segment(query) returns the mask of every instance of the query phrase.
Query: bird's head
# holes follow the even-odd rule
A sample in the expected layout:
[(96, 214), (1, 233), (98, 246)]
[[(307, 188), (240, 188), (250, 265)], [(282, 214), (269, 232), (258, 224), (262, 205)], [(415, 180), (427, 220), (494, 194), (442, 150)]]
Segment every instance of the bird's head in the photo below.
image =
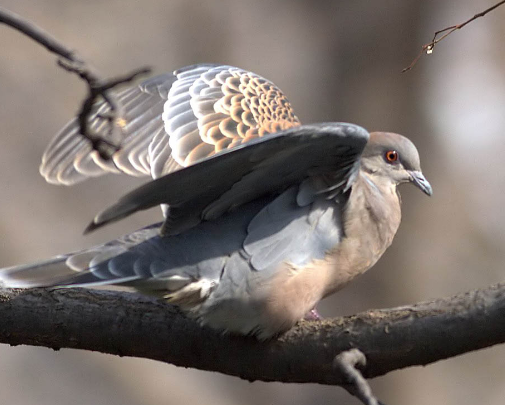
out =
[(432, 187), (423, 174), (421, 170), (419, 154), (415, 146), (410, 140), (403, 136), (395, 133), (381, 132), (371, 132), (369, 140), (363, 152), (361, 164), (362, 168), (368, 173), (374, 176), (382, 176), (388, 178), (395, 184), (410, 182), (414, 184), (426, 194), (432, 196)]

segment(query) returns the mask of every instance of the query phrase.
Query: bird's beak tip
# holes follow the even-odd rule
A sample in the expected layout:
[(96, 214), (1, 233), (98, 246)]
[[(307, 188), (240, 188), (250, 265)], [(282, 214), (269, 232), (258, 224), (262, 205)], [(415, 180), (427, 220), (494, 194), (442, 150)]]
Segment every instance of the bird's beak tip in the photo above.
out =
[(422, 172), (418, 171), (411, 171), (410, 174), (412, 178), (412, 182), (422, 191), (427, 195), (430, 196), (434, 195), (433, 194), (433, 190), (431, 185), (425, 177)]

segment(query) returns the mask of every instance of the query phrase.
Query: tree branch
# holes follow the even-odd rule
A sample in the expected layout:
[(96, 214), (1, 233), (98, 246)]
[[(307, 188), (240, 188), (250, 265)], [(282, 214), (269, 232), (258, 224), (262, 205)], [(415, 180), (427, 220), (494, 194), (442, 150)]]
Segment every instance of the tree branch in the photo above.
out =
[(238, 336), (223, 336), (188, 319), (168, 304), (132, 293), (99, 291), (80, 289), (61, 289), (1, 290), (0, 295), (0, 342), (15, 345), (23, 344), (49, 347), (54, 349), (71, 348), (90, 350), (119, 355), (153, 359), (181, 366), (216, 371), (250, 380), (314, 383), (347, 386), (350, 378), (334, 367), (335, 355), (356, 347), (366, 356), (366, 365), (361, 370), (366, 378), (376, 377), (398, 369), (415, 365), (423, 365), (478, 349), (505, 342), (505, 283), (497, 285), (448, 298), (393, 309), (373, 310), (352, 316), (319, 321), (302, 321), (294, 328), (276, 340), (264, 343)]
[[(121, 77), (109, 79), (105, 79), (75, 52), (34, 24), (0, 6), (0, 22), (5, 24), (19, 31), (62, 58), (58, 60), (58, 64), (66, 70), (76, 74), (87, 83), (88, 91), (88, 96), (82, 104), (78, 117), (80, 133), (91, 142), (92, 148), (98, 152), (103, 159), (110, 159), (114, 152), (119, 150), (121, 146), (114, 143), (109, 139), (121, 139), (114, 134), (119, 131), (121, 120), (121, 108), (116, 98), (109, 90), (119, 85), (133, 81), (139, 76), (149, 73), (151, 69), (146, 67), (138, 69)], [(92, 114), (93, 105), (101, 97), (109, 108), (107, 116), (96, 116), (107, 121), (107, 129), (105, 134), (96, 133), (90, 128), (89, 118)]]
[[(505, 4), (505, 0), (503, 0), (483, 11), (476, 14), (469, 19), (459, 24), (447, 27), (435, 32), (432, 41), (422, 46), (421, 50), (411, 63), (411, 64), (402, 70), (402, 74), (412, 69), (417, 63), (423, 54), (431, 54), (433, 51), (436, 44), (443, 40), (455, 31), (461, 29), (468, 24), (473, 21), (479, 18), (484, 16), (495, 9), (504, 4)], [(445, 34), (440, 37), (437, 37), (444, 32)]]

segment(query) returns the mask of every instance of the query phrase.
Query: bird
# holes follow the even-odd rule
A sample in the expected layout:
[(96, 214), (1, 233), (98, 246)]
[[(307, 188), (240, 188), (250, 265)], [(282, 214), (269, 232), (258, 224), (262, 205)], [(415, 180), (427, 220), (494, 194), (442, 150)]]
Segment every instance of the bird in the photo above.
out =
[[(313, 310), (320, 300), (340, 290), (375, 264), (393, 241), (401, 220), (401, 202), (398, 185), (411, 182), (427, 195), (432, 196), (432, 187), (422, 172), (418, 150), (408, 138), (392, 132), (369, 132), (356, 124), (336, 122), (302, 125), (284, 94), (271, 82), (249, 71), (225, 65), (198, 64), (149, 79), (118, 94), (123, 113), (118, 124), (124, 135), (123, 147), (106, 161), (79, 135), (76, 121), (70, 122), (49, 145), (43, 156), (40, 172), (50, 183), (69, 185), (110, 172), (152, 176), (152, 180), (126, 194), (96, 216), (85, 230), (90, 232), (140, 211), (159, 205), (163, 207), (164, 220), (98, 246), (62, 255), (37, 263), (0, 269), (0, 284), (17, 288), (121, 285), (133, 287), (141, 293), (155, 296), (177, 306), (189, 317), (220, 332), (253, 336), (262, 341), (272, 339), (288, 330)], [(88, 122), (98, 131), (104, 123), (100, 117), (108, 108), (102, 103)]]

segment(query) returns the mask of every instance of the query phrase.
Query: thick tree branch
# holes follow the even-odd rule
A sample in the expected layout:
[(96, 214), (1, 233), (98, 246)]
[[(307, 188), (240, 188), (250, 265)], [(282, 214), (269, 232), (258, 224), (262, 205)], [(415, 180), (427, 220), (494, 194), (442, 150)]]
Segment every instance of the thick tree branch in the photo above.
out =
[[(31, 38), (51, 52), (59, 56), (58, 64), (66, 70), (76, 74), (85, 81), (88, 87), (88, 96), (83, 102), (78, 117), (81, 134), (91, 142), (93, 148), (105, 159), (110, 159), (113, 153), (119, 150), (120, 146), (112, 141), (121, 137), (115, 135), (121, 128), (121, 107), (116, 98), (109, 90), (119, 85), (133, 81), (139, 76), (151, 72), (150, 68), (141, 68), (118, 78), (105, 79), (75, 52), (37, 26), (18, 15), (0, 7), (0, 23), (4, 23)], [(98, 117), (107, 121), (107, 133), (96, 133), (90, 128), (89, 119), (92, 115), (94, 102), (102, 98), (109, 108), (107, 115)]]
[[(418, 54), (411, 63), (411, 64), (402, 70), (402, 74), (412, 69), (417, 63), (423, 54), (431, 54), (433, 51), (435, 46), (440, 42), (450, 35), (455, 31), (461, 29), (473, 21), (484, 16), (495, 9), (504, 4), (505, 4), (505, 0), (502, 0), (485, 10), (476, 14), (472, 17), (465, 21), (459, 24), (446, 27), (442, 29), (435, 32), (431, 42), (424, 44)], [(445, 34), (443, 35), (439, 37), (440, 34)]]
[(250, 380), (315, 383), (341, 385), (348, 385), (348, 377), (335, 370), (333, 362), (337, 354), (356, 347), (365, 354), (367, 362), (361, 371), (366, 378), (383, 375), (390, 371), (415, 365), (422, 365), (500, 343), (505, 342), (505, 283), (449, 298), (392, 309), (374, 310), (352, 316), (312, 322), (304, 321), (278, 339), (263, 344), (254, 339), (235, 336), (223, 336), (184, 317), (172, 306), (136, 294), (76, 289), (61, 289), (3, 290), (0, 294), (0, 342), (13, 345), (24, 344), (55, 348), (73, 348), (98, 351), (105, 353), (154, 359), (181, 366), (216, 371)]

